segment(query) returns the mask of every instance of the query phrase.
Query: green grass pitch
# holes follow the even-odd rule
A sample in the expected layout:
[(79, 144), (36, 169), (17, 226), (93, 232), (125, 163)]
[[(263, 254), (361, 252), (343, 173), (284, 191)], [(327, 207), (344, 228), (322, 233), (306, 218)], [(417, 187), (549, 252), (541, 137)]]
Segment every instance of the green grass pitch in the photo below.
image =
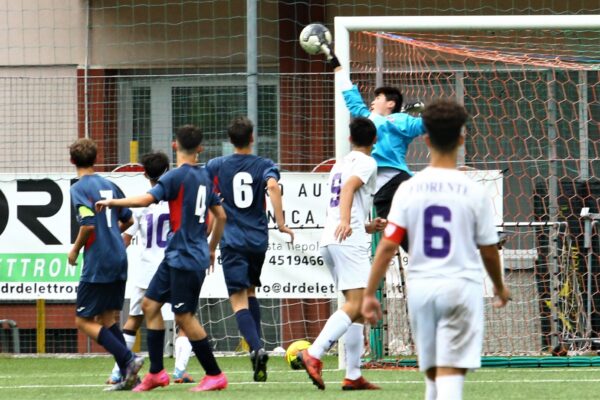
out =
[[(417, 371), (391, 370), (364, 370), (364, 377), (384, 388), (377, 392), (343, 392), (340, 387), (344, 372), (333, 369), (337, 366), (337, 358), (326, 358), (324, 376), (327, 387), (323, 393), (311, 384), (304, 371), (291, 371), (281, 357), (272, 357), (269, 363), (269, 378), (267, 383), (256, 383), (252, 381), (250, 361), (245, 357), (223, 357), (218, 359), (220, 365), (229, 377), (229, 388), (221, 392), (205, 393), (191, 393), (187, 391), (192, 385), (175, 384), (146, 393), (118, 392), (103, 392), (104, 383), (112, 367), (112, 359), (105, 357), (79, 358), (37, 358), (0, 356), (0, 399), (18, 400), (25, 399), (56, 399), (67, 400), (115, 398), (122, 399), (146, 398), (165, 399), (233, 399), (237, 400), (332, 399), (422, 399), (424, 394), (423, 376)], [(596, 399), (600, 394), (600, 368), (587, 367), (558, 369), (546, 368), (533, 369), (505, 368), (484, 369), (468, 375), (464, 391), (464, 399), (541, 399), (545, 400), (564, 399)], [(201, 376), (200, 367), (195, 359), (191, 359), (188, 372), (196, 379)], [(167, 371), (172, 372), (173, 360), (169, 358), (164, 360)], [(146, 364), (141, 372), (147, 371)]]

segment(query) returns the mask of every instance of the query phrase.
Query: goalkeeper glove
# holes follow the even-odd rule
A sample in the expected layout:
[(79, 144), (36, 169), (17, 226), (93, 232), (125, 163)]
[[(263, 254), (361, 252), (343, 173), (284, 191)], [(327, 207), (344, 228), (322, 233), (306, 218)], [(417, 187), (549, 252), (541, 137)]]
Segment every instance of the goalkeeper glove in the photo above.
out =
[(320, 52), (325, 55), (325, 56), (328, 62), (329, 61), (332, 66), (334, 70), (338, 67), (342, 66), (341, 65), (337, 57), (333, 51), (328, 44), (324, 43), (322, 44), (321, 45), (321, 50)]
[(424, 110), (425, 106), (423, 102), (419, 101), (417, 101), (412, 103), (408, 103), (402, 106), (401, 111), (401, 112), (406, 113), (410, 112), (413, 113), (420, 113)]

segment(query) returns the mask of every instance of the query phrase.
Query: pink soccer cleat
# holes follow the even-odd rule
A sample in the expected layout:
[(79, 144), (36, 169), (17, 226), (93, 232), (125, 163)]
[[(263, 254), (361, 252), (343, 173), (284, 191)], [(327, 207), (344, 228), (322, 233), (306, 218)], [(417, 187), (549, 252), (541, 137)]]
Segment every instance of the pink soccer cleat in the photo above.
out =
[(227, 377), (223, 372), (221, 374), (214, 376), (205, 375), (198, 385), (189, 390), (192, 392), (209, 391), (224, 390), (228, 385)]
[(132, 391), (136, 392), (140, 392), (149, 391), (157, 387), (168, 386), (170, 382), (169, 375), (164, 369), (159, 372), (154, 374), (150, 373), (146, 374), (141, 383), (136, 386)]

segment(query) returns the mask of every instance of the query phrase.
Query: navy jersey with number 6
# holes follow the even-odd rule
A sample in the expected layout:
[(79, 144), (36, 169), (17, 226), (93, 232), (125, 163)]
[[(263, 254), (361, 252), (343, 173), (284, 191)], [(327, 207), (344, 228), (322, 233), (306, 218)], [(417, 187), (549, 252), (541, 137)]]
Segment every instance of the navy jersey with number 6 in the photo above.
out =
[(95, 203), (102, 199), (116, 199), (124, 197), (122, 191), (112, 182), (98, 175), (83, 175), (70, 189), (71, 202), (75, 210), (79, 224), (83, 226), (94, 226), (94, 230), (84, 247), (84, 260), (82, 274), (80, 279), (82, 282), (101, 283), (113, 282), (127, 279), (127, 258), (124, 244), (117, 221), (128, 222), (132, 214), (128, 208), (122, 208), (106, 209), (96, 215), (95, 210)]
[(279, 180), (280, 174), (273, 161), (252, 154), (233, 154), (216, 158), (209, 161), (206, 166), (209, 174), (214, 181), (223, 199), (223, 204), (228, 218), (220, 244), (222, 248), (227, 247), (255, 252), (265, 252), (268, 244), (268, 229), (265, 208), (265, 188), (267, 180), (271, 178)]
[(199, 166), (184, 164), (179, 167), (168, 172), (159, 179), (158, 184), (147, 192), (154, 197), (156, 202), (163, 200), (169, 202), (170, 222), (172, 235), (169, 240), (165, 252), (165, 259), (170, 267), (186, 270), (208, 269), (210, 259), (206, 231), (207, 233), (206, 219), (208, 210), (211, 206), (220, 204), (221, 200), (214, 192), (212, 183), (205, 169)]

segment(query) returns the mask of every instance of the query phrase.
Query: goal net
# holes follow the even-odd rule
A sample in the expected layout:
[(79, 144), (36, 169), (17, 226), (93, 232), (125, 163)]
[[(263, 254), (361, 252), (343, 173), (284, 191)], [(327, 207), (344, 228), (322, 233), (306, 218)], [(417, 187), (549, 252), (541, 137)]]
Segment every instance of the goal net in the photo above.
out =
[[(460, 17), (336, 18), (336, 52), (368, 103), (376, 86), (399, 86), (406, 102), (451, 98), (463, 103), (471, 116), (466, 128), (466, 141), (459, 163), (478, 173), (472, 176), (486, 185), (490, 180), (486, 173), (498, 172), (499, 193), (489, 192), (495, 198), (498, 229), (507, 240), (501, 252), (505, 277), (514, 298), (505, 309), (496, 310), (491, 307), (491, 297), (486, 299), (486, 311), (484, 353), (490, 355), (542, 355), (561, 343), (573, 354), (581, 354), (593, 349), (600, 329), (598, 242), (595, 219), (579, 217), (583, 206), (597, 214), (600, 191), (597, 139), (600, 133), (597, 122), (600, 117), (600, 51), (596, 45), (600, 37), (600, 26), (585, 18), (558, 17), (545, 20), (534, 17)], [(395, 261), (380, 292), (386, 311), (383, 323), (372, 330), (371, 344), (375, 360), (415, 353), (407, 318), (404, 294), (402, 262)], [(413, 171), (426, 166), (428, 153), (422, 140), (415, 140), (408, 151), (407, 160)], [(348, 116), (342, 99), (336, 98), (336, 133), (341, 133)], [(346, 140), (338, 140), (335, 151), (344, 152)]]

